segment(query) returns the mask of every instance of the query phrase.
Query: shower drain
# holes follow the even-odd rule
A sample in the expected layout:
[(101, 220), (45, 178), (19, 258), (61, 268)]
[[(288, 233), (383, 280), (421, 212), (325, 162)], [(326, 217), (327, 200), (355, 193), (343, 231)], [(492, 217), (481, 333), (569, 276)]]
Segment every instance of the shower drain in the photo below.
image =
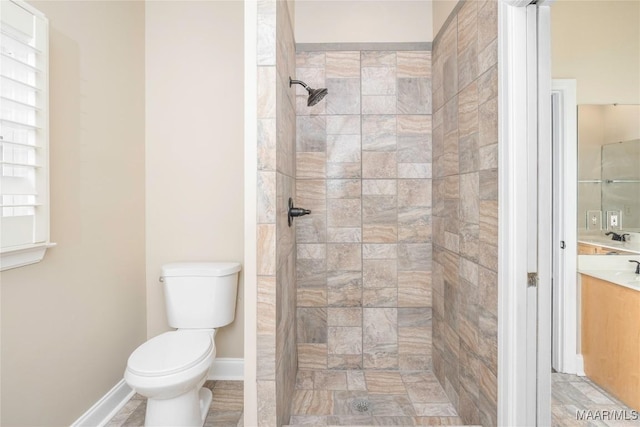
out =
[(353, 408), (359, 412), (366, 412), (370, 410), (371, 403), (366, 399), (357, 399), (352, 402), (352, 404)]

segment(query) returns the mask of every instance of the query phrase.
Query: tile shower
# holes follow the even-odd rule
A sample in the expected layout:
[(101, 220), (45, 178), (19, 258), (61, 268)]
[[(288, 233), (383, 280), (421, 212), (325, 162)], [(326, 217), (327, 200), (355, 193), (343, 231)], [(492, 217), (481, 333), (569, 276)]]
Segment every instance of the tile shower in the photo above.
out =
[[(416, 50), (384, 50), (380, 49), (318, 50), (318, 46), (296, 53), (287, 1), (263, 0), (258, 3), (258, 341), (257, 385), (259, 425), (306, 424), (496, 424), (497, 301), (497, 16), (494, 0), (460, 2), (434, 41), (432, 53), (427, 44)], [(315, 88), (328, 87), (329, 95), (316, 106), (306, 107), (307, 94), (301, 86), (288, 87), (289, 75)], [(296, 219), (294, 229), (286, 226), (285, 207), (288, 196), (294, 196), (296, 206), (310, 209), (313, 214)], [(353, 411), (360, 398), (366, 399), (372, 410), (359, 415)]]
[(325, 52), (298, 52), (296, 59), (296, 76), (313, 87), (328, 87), (327, 101), (310, 108), (306, 106), (306, 92), (298, 90), (296, 106), (296, 204), (311, 209), (312, 214), (297, 220), (296, 231), (297, 255), (297, 337), (299, 369), (385, 369), (420, 370), (430, 368), (431, 361), (431, 53), (427, 51), (329, 51)]
[(312, 210), (312, 214), (297, 220), (296, 239), (298, 379), (292, 407), (292, 424), (412, 424), (421, 422), (460, 423), (455, 410), (431, 370), (431, 309), (432, 303), (431, 280), (432, 153), (431, 51), (362, 51), (299, 51), (296, 57), (296, 77), (315, 87), (328, 87), (327, 101), (310, 108), (305, 105), (306, 93), (298, 90), (296, 106), (296, 203)]

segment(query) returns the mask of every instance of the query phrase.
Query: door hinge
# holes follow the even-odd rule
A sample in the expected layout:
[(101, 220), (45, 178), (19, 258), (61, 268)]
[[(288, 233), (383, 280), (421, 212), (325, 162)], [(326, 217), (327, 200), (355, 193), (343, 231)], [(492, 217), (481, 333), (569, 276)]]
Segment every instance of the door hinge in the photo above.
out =
[(560, 243), (560, 247), (561, 249), (565, 249), (566, 247), (565, 241), (563, 239)]
[(528, 273), (527, 274), (527, 287), (537, 287), (538, 281), (538, 273), (536, 272), (530, 272)]

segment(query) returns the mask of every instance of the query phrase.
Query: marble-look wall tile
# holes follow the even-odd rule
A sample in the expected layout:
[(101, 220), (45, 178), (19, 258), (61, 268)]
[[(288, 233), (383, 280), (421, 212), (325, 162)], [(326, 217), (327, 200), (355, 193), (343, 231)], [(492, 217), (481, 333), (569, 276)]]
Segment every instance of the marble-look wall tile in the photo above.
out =
[(431, 51), (420, 52), (408, 51), (404, 51), (402, 52), (397, 52), (397, 77), (416, 77), (431, 78)]
[(362, 243), (393, 243), (397, 242), (398, 230), (397, 224), (391, 223), (389, 224), (363, 224), (362, 229)]
[(275, 336), (276, 330), (275, 318), (274, 314), (276, 311), (276, 281), (274, 276), (259, 276), (257, 283), (257, 333), (263, 335), (270, 334)]
[(362, 203), (360, 199), (327, 199), (327, 225), (331, 227), (358, 227), (361, 223), (361, 205)]
[(258, 251), (257, 262), (257, 274), (266, 276), (275, 275), (276, 267), (276, 235), (275, 237), (276, 230), (274, 224), (259, 224), (257, 227), (257, 247)]
[(397, 276), (398, 284), (398, 307), (431, 307), (432, 303), (432, 295), (431, 276), (430, 272), (424, 271), (400, 271)]
[(327, 343), (327, 310), (323, 307), (321, 308), (297, 308), (297, 343)]
[(458, 78), (458, 84), (459, 88), (464, 88), (477, 77), (477, 2), (471, 1), (465, 3), (459, 12), (458, 17)]
[(362, 229), (359, 227), (328, 227), (327, 230), (327, 242), (334, 243), (357, 243), (362, 242)]
[(301, 152), (296, 154), (296, 177), (299, 179), (322, 179), (327, 176), (326, 165), (326, 153), (322, 152)]
[(397, 178), (397, 171), (396, 152), (370, 152), (362, 152), (362, 174), (363, 178)]
[(479, 146), (482, 147), (491, 144), (496, 143), (498, 139), (498, 111), (497, 98), (492, 98), (492, 99), (479, 106)]
[(362, 95), (362, 115), (371, 114), (396, 114), (397, 110), (397, 96), (393, 95)]
[(336, 307), (362, 307), (362, 273), (359, 271), (351, 272), (329, 272), (327, 275), (327, 285), (328, 291), (327, 302), (329, 306)]
[(365, 368), (384, 369), (397, 369), (398, 363), (398, 310), (395, 308), (363, 308), (363, 340), (364, 362)]
[(326, 120), (325, 116), (298, 116), (296, 121), (297, 125), (296, 132), (296, 152), (324, 152), (326, 149)]
[(431, 104), (431, 79), (427, 78), (417, 78), (412, 77), (408, 78), (398, 78), (398, 113), (403, 114), (431, 114), (432, 105)]
[(363, 67), (361, 71), (362, 87), (362, 95), (392, 95), (396, 94), (396, 71), (395, 67)]
[(398, 283), (397, 276), (397, 259), (363, 259), (363, 284), (365, 288), (396, 288)]
[[(433, 315), (432, 322), (432, 357), (434, 373), (465, 424), (495, 425), (497, 420), (496, 378), (497, 364), (496, 316), (497, 310), (497, 244), (498, 205), (497, 200), (498, 148), (497, 57), (497, 1), (465, 1), (434, 43), (432, 59), (434, 105), (433, 156), (433, 267), (431, 289)], [(416, 408), (421, 412), (438, 408)]]
[(365, 196), (384, 196), (382, 195), (391, 196), (396, 195), (397, 193), (398, 182), (394, 179), (363, 179), (362, 182), (362, 195)]
[(327, 181), (327, 198), (360, 198), (362, 193), (361, 185), (361, 180), (357, 179), (332, 179)]
[[(328, 87), (329, 93), (322, 103), (325, 110), (305, 107), (303, 88), (296, 88), (297, 119), (296, 124), (296, 204), (312, 210), (312, 214), (296, 219), (297, 261), (297, 346), (299, 367), (334, 370), (373, 369), (428, 369), (431, 365), (431, 319), (432, 289), (431, 281), (432, 191), (431, 52), (364, 52), (342, 52), (298, 53), (296, 76), (314, 87)], [(418, 324), (398, 326), (398, 307), (417, 310), (414, 317), (425, 316)], [(342, 390), (343, 381), (320, 373), (318, 377), (323, 389)], [(401, 403), (384, 401), (381, 410), (402, 413)], [(358, 381), (347, 376), (349, 390), (364, 390), (364, 376)]]
[(397, 288), (371, 288), (369, 289), (363, 289), (363, 307), (397, 307)]
[(295, 56), (295, 62), (296, 68), (325, 68), (325, 60), (326, 56), (325, 52), (297, 52)]
[(258, 89), (257, 110), (257, 117), (261, 119), (276, 117), (276, 92), (271, 88), (274, 88), (276, 83), (276, 71), (274, 66), (258, 66), (257, 77), (258, 81), (257, 85)]
[(257, 65), (276, 65), (276, 2), (269, 0), (257, 1), (258, 15), (257, 31), (258, 35), (257, 40)]
[(397, 53), (392, 51), (362, 51), (361, 54), (362, 67), (375, 67), (396, 66), (396, 61)]
[(326, 52), (326, 76), (329, 78), (360, 78), (361, 75), (360, 70), (360, 52)]
[[(296, 126), (295, 94), (300, 93), (289, 89), (288, 77), (296, 75), (295, 46), (287, 2), (263, 0), (258, 2), (257, 92), (257, 169), (257, 287), (257, 357), (258, 424), (262, 426), (280, 425), (289, 418), (291, 411), (285, 396), (291, 395), (295, 385), (295, 374), (298, 355), (296, 348), (296, 307), (299, 302), (296, 297), (295, 230), (286, 225), (285, 212), (287, 198), (295, 196), (296, 128), (300, 127), (308, 137), (299, 141), (301, 150), (315, 151), (311, 155), (325, 156), (322, 129), (322, 119), (303, 120)], [(305, 340), (326, 341), (326, 320), (324, 325), (309, 328), (309, 337), (304, 336)], [(324, 263), (316, 249), (309, 247), (302, 251), (303, 261)], [(318, 82), (324, 83), (324, 69), (308, 68), (308, 76)], [(299, 312), (306, 323), (317, 324), (317, 316)], [(304, 166), (299, 169), (303, 175), (316, 169)], [(321, 313), (324, 307), (310, 309)], [(305, 75), (305, 70), (301, 69), (298, 75)], [(311, 269), (312, 275), (318, 274)]]
[(326, 87), (331, 95), (326, 97), (326, 106), (327, 114), (360, 114), (360, 78), (326, 78)]
[(329, 307), (327, 317), (327, 326), (338, 326), (347, 327), (345, 326), (357, 327), (361, 326), (362, 322), (362, 308), (347, 308)]
[(353, 355), (362, 355), (362, 327), (328, 327), (328, 354)]
[(347, 179), (348, 178), (361, 178), (361, 162), (342, 162), (340, 163), (327, 163), (326, 168), (326, 177), (329, 178)]
[(333, 163), (348, 163), (359, 162), (361, 159), (361, 139), (360, 135), (327, 135), (326, 139), (327, 149), (327, 161)]
[(360, 115), (332, 115), (330, 116), (326, 116), (326, 133), (329, 135), (361, 135), (361, 120)]
[(361, 271), (362, 267), (362, 246), (358, 244), (332, 244), (327, 244), (327, 269), (330, 271)]
[(389, 224), (397, 221), (397, 196), (363, 196), (362, 203), (362, 218), (361, 220), (363, 225), (376, 224)]
[(272, 118), (270, 119), (259, 119), (257, 126), (257, 140), (258, 162), (258, 170), (266, 170), (275, 171), (276, 167), (276, 120)]
[(396, 148), (396, 115), (365, 115), (362, 119), (362, 149), (366, 151), (394, 151)]
[(275, 222), (276, 208), (276, 173), (274, 172), (262, 171), (257, 174), (257, 222), (262, 224)]

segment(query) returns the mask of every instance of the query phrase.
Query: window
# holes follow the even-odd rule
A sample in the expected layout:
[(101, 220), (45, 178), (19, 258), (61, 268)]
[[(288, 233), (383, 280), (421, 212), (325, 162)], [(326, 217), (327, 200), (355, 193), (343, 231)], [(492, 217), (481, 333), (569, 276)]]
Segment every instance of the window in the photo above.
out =
[(2, 1), (0, 12), (0, 140), (1, 151), (0, 164), (1, 169), (0, 178), (0, 257), (2, 270), (41, 261), (47, 247), (52, 246), (49, 241), (48, 124), (48, 21), (44, 15), (21, 0)]

